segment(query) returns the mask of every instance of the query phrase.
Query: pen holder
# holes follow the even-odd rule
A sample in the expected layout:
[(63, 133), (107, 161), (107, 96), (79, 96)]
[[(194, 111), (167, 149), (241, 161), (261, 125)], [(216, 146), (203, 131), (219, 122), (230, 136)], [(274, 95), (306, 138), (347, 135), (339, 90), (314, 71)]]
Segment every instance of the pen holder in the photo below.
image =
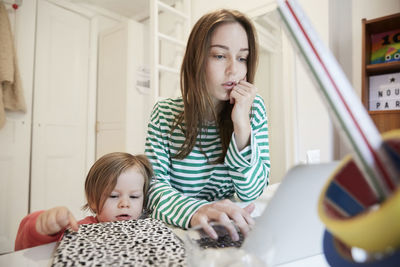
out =
[[(352, 158), (349, 156), (344, 159), (325, 185), (319, 198), (318, 207), (318, 213), (320, 218), (330, 233), (345, 244), (351, 247), (357, 247), (363, 249), (368, 252), (383, 252), (389, 250), (399, 249), (400, 245), (400, 188), (398, 187), (384, 202), (380, 203), (355, 163)], [(392, 131), (384, 135), (383, 139), (396, 151), (400, 153), (400, 131)]]
[(400, 250), (397, 250), (384, 253), (362, 253), (358, 252), (358, 256), (356, 258), (354, 252), (352, 252), (352, 248), (347, 246), (339, 240), (332, 236), (329, 232), (325, 230), (324, 234), (323, 243), (323, 249), (326, 259), (330, 266), (351, 267), (394, 267), (399, 265), (400, 259)]

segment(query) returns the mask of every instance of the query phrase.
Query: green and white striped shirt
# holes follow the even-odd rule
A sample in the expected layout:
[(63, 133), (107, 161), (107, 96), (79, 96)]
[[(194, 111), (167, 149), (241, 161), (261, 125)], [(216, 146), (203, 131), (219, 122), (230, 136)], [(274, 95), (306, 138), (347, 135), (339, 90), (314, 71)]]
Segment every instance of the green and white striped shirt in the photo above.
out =
[(270, 167), (268, 129), (265, 105), (261, 97), (257, 95), (252, 105), (251, 126), (251, 143), (241, 151), (238, 151), (233, 133), (223, 164), (209, 164), (202, 151), (206, 154), (210, 162), (219, 158), (222, 153), (221, 141), (215, 124), (210, 124), (206, 126), (207, 131), (201, 142), (197, 141), (193, 149), (185, 159), (181, 160), (172, 157), (178, 153), (185, 138), (183, 132), (177, 127), (173, 133), (170, 132), (176, 117), (183, 111), (183, 102), (182, 98), (162, 100), (157, 103), (153, 109), (147, 135), (145, 152), (154, 167), (154, 177), (150, 185), (148, 207), (152, 211), (152, 217), (173, 225), (187, 229), (192, 216), (201, 206), (210, 202), (233, 197), (234, 193), (243, 201), (251, 201), (260, 196), (268, 183)]

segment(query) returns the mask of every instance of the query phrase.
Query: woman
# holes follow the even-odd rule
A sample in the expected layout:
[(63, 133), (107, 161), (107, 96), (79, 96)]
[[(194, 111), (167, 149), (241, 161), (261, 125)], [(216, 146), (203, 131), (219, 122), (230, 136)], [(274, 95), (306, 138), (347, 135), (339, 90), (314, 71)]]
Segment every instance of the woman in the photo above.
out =
[(253, 85), (258, 56), (254, 27), (248, 18), (238, 11), (226, 10), (219, 10), (205, 15), (196, 23), (190, 34), (181, 70), (181, 86), (182, 98), (159, 101), (154, 107), (149, 125), (146, 146), (146, 154), (153, 165), (155, 177), (150, 186), (148, 208), (153, 211), (152, 216), (174, 225), (184, 228), (200, 225), (211, 237), (216, 239), (217, 235), (209, 223), (215, 220), (226, 227), (235, 241), (239, 239), (234, 223), (245, 236), (254, 222), (250, 215), (254, 208), (254, 203), (242, 209), (228, 199), (236, 195), (243, 201), (252, 201), (261, 195), (268, 182), (270, 167), (267, 118), (263, 101), (256, 93), (258, 89)]

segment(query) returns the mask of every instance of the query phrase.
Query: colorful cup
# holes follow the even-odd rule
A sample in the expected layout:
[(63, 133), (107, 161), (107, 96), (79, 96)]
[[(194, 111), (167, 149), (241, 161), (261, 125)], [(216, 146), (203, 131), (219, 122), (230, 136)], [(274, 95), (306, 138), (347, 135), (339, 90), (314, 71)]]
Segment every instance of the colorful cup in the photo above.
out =
[(400, 260), (400, 250), (392, 251), (386, 254), (378, 253), (377, 257), (368, 259), (362, 262), (359, 262), (354, 259), (352, 255), (351, 248), (347, 246), (338, 240), (334, 237), (327, 231), (325, 231), (323, 241), (323, 249), (325, 257), (330, 266), (345, 267), (394, 267), (399, 266)]
[[(393, 194), (380, 204), (377, 198), (365, 180), (361, 172), (351, 157), (347, 156), (339, 165), (324, 187), (320, 196), (318, 206), (318, 210), (319, 216), (329, 231), (337, 238), (350, 247), (357, 247), (365, 250), (369, 252), (381, 252), (390, 249), (396, 249), (400, 248), (400, 187), (398, 187)], [(385, 134), (383, 138), (394, 150), (400, 153), (400, 131), (396, 130)]]

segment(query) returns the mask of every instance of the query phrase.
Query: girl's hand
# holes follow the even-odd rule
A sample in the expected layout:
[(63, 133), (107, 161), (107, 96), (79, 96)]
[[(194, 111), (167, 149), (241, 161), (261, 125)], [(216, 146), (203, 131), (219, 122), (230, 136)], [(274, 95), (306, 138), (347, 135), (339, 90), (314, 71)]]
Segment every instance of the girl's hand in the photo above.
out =
[(39, 215), (36, 222), (36, 228), (37, 232), (43, 235), (51, 235), (55, 234), (59, 232), (68, 226), (71, 226), (72, 230), (77, 231), (78, 229), (78, 224), (76, 220), (68, 208), (64, 207), (55, 207), (44, 212)]
[(233, 106), (231, 117), (233, 124), (235, 136), (236, 143), (239, 151), (249, 144), (250, 139), (251, 129), (249, 114), (251, 107), (257, 92), (257, 88), (252, 84), (242, 79), (232, 90), (230, 97), (230, 103), (235, 105)]
[(254, 204), (250, 204), (244, 208), (241, 208), (231, 201), (227, 199), (223, 200), (204, 205), (195, 213), (191, 219), (190, 224), (191, 228), (195, 226), (200, 225), (203, 229), (211, 238), (216, 239), (218, 238), (217, 234), (213, 228), (209, 223), (212, 222), (216, 222), (222, 225), (227, 229), (231, 236), (232, 240), (237, 241), (239, 240), (239, 236), (235, 228), (234, 224), (236, 224), (240, 230), (245, 237), (255, 223), (253, 219), (250, 215), (253, 210), (254, 210), (255, 206)]

